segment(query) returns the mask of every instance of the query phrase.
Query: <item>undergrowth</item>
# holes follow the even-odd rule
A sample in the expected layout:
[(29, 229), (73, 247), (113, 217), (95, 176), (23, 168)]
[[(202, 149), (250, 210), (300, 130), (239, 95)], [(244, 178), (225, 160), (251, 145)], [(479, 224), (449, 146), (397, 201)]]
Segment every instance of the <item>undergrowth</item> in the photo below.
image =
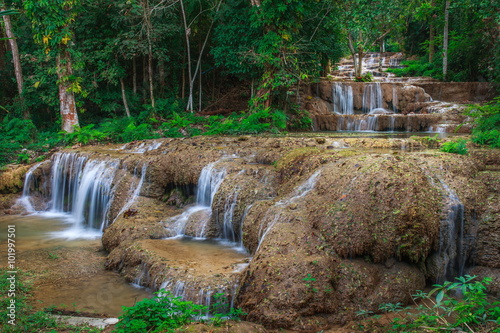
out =
[(495, 148), (500, 148), (500, 97), (496, 97), (494, 100), (483, 105), (471, 105), (466, 111), (466, 115), (470, 116), (474, 118), (474, 126), (472, 132), (472, 141), (478, 144), (485, 145)]
[(155, 297), (150, 299), (144, 299), (131, 307), (123, 307), (123, 314), (118, 318), (121, 320), (117, 323), (113, 332), (118, 333), (135, 333), (158, 332), (171, 332), (193, 321), (203, 321), (208, 311), (212, 314), (210, 321), (215, 326), (220, 326), (227, 320), (238, 320), (240, 315), (245, 315), (240, 309), (229, 308), (227, 298), (221, 293), (214, 296), (214, 303), (209, 307), (195, 304), (189, 301), (184, 301), (179, 297), (175, 297), (169, 291), (161, 290), (157, 292)]
[(465, 139), (457, 139), (459, 140), (445, 142), (441, 144), (440, 151), (449, 153), (453, 153), (462, 155), (466, 155), (468, 154), (468, 150), (466, 146), (467, 144), (467, 140)]
[(224, 116), (219, 115), (203, 116), (187, 112), (172, 112), (164, 118), (153, 112), (143, 112), (136, 117), (105, 119), (98, 124), (90, 124), (76, 128), (73, 133), (59, 132), (38, 132), (31, 120), (5, 117), (0, 124), (0, 167), (9, 163), (32, 163), (43, 159), (48, 151), (56, 147), (61, 147), (79, 144), (83, 145), (101, 143), (124, 143), (139, 140), (155, 139), (165, 137), (187, 137), (201, 135), (232, 135), (270, 133), (278, 133), (288, 128), (293, 129), (309, 128), (311, 120), (305, 112), (294, 112), (291, 119), (284, 111), (268, 108), (258, 109), (251, 113), (240, 112)]
[(442, 284), (436, 284), (432, 290), (428, 292), (418, 291), (412, 296), (416, 306), (403, 307), (401, 303), (388, 303), (380, 305), (379, 310), (386, 313), (394, 313), (395, 317), (389, 325), (381, 327), (378, 321), (381, 315), (375, 315), (370, 311), (360, 311), (356, 314), (361, 318), (365, 318), (358, 328), (389, 332), (483, 332), (500, 333), (500, 302), (487, 294), (487, 287), (493, 280), (487, 277), (481, 280), (474, 276), (465, 275), (457, 278), (455, 282), (446, 281)]

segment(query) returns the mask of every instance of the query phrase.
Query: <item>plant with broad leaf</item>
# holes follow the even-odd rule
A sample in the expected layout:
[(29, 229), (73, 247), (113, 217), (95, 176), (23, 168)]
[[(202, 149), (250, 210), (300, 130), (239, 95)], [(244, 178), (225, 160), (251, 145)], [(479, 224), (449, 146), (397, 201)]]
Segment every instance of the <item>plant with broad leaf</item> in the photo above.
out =
[[(404, 317), (396, 317), (391, 324), (393, 332), (413, 332), (425, 330), (433, 331), (442, 330), (450, 331), (457, 330), (464, 332), (476, 332), (480, 331), (500, 333), (500, 302), (492, 299), (487, 293), (487, 287), (493, 280), (487, 277), (481, 280), (474, 276), (457, 277), (455, 282), (447, 281), (442, 284), (435, 284), (433, 289), (427, 293), (419, 290), (412, 296), (417, 306), (410, 311), (406, 312)], [(387, 312), (399, 312), (409, 308), (403, 308), (400, 303), (394, 304), (389, 303), (380, 305), (380, 310)]]

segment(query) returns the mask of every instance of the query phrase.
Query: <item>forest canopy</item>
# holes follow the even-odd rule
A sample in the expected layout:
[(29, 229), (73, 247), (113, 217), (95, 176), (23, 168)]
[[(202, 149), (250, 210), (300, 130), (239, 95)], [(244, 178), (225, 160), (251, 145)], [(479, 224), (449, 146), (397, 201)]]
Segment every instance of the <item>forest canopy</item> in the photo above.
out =
[(168, 136), (288, 130), (308, 128), (311, 121), (295, 102), (300, 83), (312, 82), (327, 75), (339, 58), (377, 51), (402, 52), (412, 60), (409, 74), (431, 76), (441, 80), (500, 82), (499, 2), (492, 0), (354, 0), (350, 1), (330, 0), (80, 0), (0, 0), (0, 127), (5, 156), (32, 141), (47, 148), (58, 142), (105, 140), (114, 142)]

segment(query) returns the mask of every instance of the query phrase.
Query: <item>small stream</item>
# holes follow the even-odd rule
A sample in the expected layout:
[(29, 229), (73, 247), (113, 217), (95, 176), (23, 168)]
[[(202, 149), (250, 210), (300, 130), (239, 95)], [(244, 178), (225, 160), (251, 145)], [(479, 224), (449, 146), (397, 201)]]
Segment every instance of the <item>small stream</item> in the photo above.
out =
[(105, 270), (104, 265), (106, 253), (101, 250), (101, 239), (75, 239), (71, 240), (56, 237), (70, 227), (67, 220), (59, 214), (36, 214), (24, 216), (0, 216), (0, 254), (4, 263), (7, 255), (7, 226), (15, 225), (16, 243), (16, 269), (31, 273), (29, 279), (34, 281), (32, 304), (35, 308), (40, 309), (51, 307), (71, 311), (97, 313), (112, 316), (120, 316), (123, 306), (133, 306), (136, 302), (146, 298), (152, 297), (152, 293), (143, 288), (138, 288), (126, 282), (117, 273)]

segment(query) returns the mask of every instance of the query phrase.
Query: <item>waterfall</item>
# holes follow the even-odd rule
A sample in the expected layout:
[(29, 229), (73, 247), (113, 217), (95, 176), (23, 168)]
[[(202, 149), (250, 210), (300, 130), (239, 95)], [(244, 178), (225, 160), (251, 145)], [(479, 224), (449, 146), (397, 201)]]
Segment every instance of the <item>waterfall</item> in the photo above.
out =
[[(139, 196), (141, 190), (146, 176), (147, 170), (147, 165), (148, 164), (144, 163), (141, 168), (141, 170), (140, 179), (139, 177), (138, 170), (138, 164), (134, 169), (134, 174), (133, 174), (135, 178), (139, 178), (138, 183), (136, 184), (132, 182), (131, 185), (129, 192), (131, 192), (131, 194), (128, 200), (117, 215), (116, 216), (114, 221), (113, 219), (113, 222), (132, 206), (132, 205), (136, 200)], [(104, 223), (101, 229), (102, 230), (105, 226)]]
[(445, 183), (441, 180), (439, 180), (442, 187), (445, 192), (446, 206), (445, 204), (444, 215), (440, 223), (440, 233), (438, 257), (440, 258), (442, 270), (438, 276), (438, 283), (441, 283), (445, 280), (451, 280), (456, 276), (462, 276), (464, 272), (465, 261), (464, 248), (464, 206), (454, 191)]
[(334, 112), (338, 114), (354, 114), (353, 101), (353, 93), (352, 86), (348, 85), (338, 82), (336, 82), (332, 91), (334, 96), (332, 96)]
[(78, 155), (73, 153), (63, 153), (61, 154), (56, 154), (52, 162), (52, 179), (51, 186), (52, 192), (50, 206), (50, 211), (55, 212), (70, 212), (75, 201), (79, 182), (87, 157)]
[(464, 231), (465, 225), (464, 206), (455, 191), (451, 188), (439, 177), (434, 177), (430, 175), (423, 169), (432, 185), (443, 192), (444, 205), (441, 214), (439, 233), (439, 244), (438, 251), (432, 254), (427, 260), (428, 270), (433, 271), (436, 279), (436, 283), (442, 283), (447, 280), (452, 281), (456, 276), (463, 276), (466, 260), (464, 241)]
[(342, 116), (338, 118), (337, 127), (337, 131), (376, 131), (378, 126), (378, 117), (377, 113), (372, 115), (348, 115)]
[(162, 145), (162, 142), (154, 141), (150, 143), (148, 142), (142, 142), (139, 146), (135, 147), (133, 146), (134, 142), (124, 144), (124, 145), (117, 149), (118, 150), (129, 150), (129, 153), (143, 154), (146, 152), (157, 149)]
[(192, 235), (198, 238), (202, 238), (206, 237), (206, 226), (209, 221), (212, 214), (211, 206), (216, 193), (227, 173), (225, 169), (217, 169), (215, 165), (219, 162), (215, 162), (209, 164), (202, 169), (198, 182), (198, 187), (196, 197), (196, 205), (190, 208), (181, 214), (168, 219), (164, 223), (171, 237), (178, 237), (186, 235), (186, 230), (191, 221), (194, 220), (194, 217), (198, 217), (196, 232)]
[[(228, 240), (232, 242), (236, 242), (240, 241), (241, 237), (241, 233), (239, 233), (234, 230), (233, 223), (234, 212), (237, 205), (237, 201), (239, 192), (239, 188), (237, 188), (232, 195), (227, 197), (224, 204), (224, 211), (222, 225), (221, 227), (222, 235), (221, 235), (223, 239)], [(218, 220), (218, 224), (220, 224)]]
[(392, 86), (392, 100), (393, 112), (396, 113), (398, 109), (399, 99), (398, 95), (398, 91), (397, 86), (393, 85)]
[[(67, 219), (70, 225), (68, 229), (54, 233), (54, 236), (72, 239), (79, 238), (91, 238), (100, 237), (105, 227), (114, 222), (109, 220), (109, 210), (114, 197), (114, 185), (116, 172), (120, 169), (120, 159), (96, 159), (76, 153), (56, 153), (51, 160), (51, 169), (50, 179), (41, 184), (35, 184), (36, 179), (33, 175), (34, 171), (39, 168), (42, 163), (35, 165), (27, 172), (23, 190), (23, 195), (19, 201), (25, 206), (28, 212), (36, 212), (31, 201), (35, 195), (42, 196), (47, 193), (47, 212), (54, 213)], [(146, 175), (147, 164), (143, 164), (142, 167), (135, 167), (134, 176), (138, 181), (131, 184), (129, 198), (117, 216), (121, 214), (131, 206), (138, 196)]]
[(378, 108), (382, 108), (383, 104), (383, 99), (381, 85), (378, 81), (377, 83), (373, 83), (367, 84), (364, 90), (363, 95), (363, 104), (362, 108), (364, 113), (369, 113), (373, 110)]
[(395, 128), (395, 120), (396, 120), (395, 116), (391, 116), (390, 119), (390, 126), (388, 130), (391, 132), (394, 132)]
[(21, 198), (19, 198), (18, 203), (22, 205), (26, 210), (29, 213), (34, 213), (35, 211), (30, 199), (31, 195), (30, 196), (31, 186), (36, 187), (35, 180), (33, 176), (33, 172), (39, 167), (42, 162), (31, 167), (26, 174), (25, 177), (23, 188), (23, 190)]
[[(308, 179), (297, 187), (294, 192), (292, 197), (279, 201), (269, 208), (259, 228), (259, 238), (258, 245), (255, 252), (257, 252), (267, 235), (281, 218), (282, 217), (282, 213), (288, 205), (297, 201), (307, 195), (314, 188), (318, 178), (322, 170), (318, 170), (311, 175)], [(272, 217), (271, 221), (268, 220)]]
[(112, 183), (119, 164), (118, 160), (101, 161), (97, 160), (91, 160), (87, 157), (72, 153), (56, 154), (52, 162), (51, 198), (49, 211), (55, 213), (69, 213), (69, 218), (73, 226), (69, 229), (54, 235), (67, 238), (99, 237), (107, 223), (107, 216), (112, 196)]
[(226, 169), (219, 170), (215, 169), (216, 162), (209, 164), (202, 169), (198, 182), (197, 199), (197, 204), (203, 206), (211, 206), (214, 196), (226, 175)]

